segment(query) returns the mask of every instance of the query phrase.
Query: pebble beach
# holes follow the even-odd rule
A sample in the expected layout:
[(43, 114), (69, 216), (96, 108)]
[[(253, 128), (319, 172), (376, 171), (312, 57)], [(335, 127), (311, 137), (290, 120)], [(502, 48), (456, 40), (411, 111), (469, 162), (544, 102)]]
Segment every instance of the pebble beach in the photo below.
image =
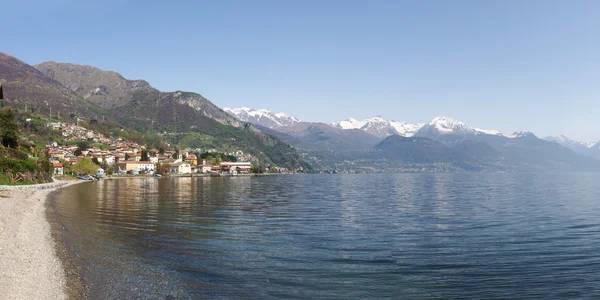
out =
[(0, 186), (0, 299), (66, 299), (66, 281), (64, 269), (56, 252), (55, 242), (52, 237), (50, 224), (46, 214), (46, 203), (49, 193), (59, 188), (80, 182), (81, 181), (59, 181), (53, 183), (28, 186)]

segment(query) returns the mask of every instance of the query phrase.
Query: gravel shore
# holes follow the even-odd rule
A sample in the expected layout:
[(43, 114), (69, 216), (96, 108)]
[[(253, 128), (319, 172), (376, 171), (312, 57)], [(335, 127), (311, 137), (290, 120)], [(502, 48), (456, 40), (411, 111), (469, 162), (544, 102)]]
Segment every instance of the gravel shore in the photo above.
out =
[(50, 184), (14, 187), (0, 186), (0, 299), (67, 299), (65, 287), (66, 283), (65, 274), (60, 260), (56, 253), (55, 244), (51, 234), (51, 227), (47, 219), (45, 202), (49, 193), (61, 187), (77, 183), (82, 181), (64, 181)]

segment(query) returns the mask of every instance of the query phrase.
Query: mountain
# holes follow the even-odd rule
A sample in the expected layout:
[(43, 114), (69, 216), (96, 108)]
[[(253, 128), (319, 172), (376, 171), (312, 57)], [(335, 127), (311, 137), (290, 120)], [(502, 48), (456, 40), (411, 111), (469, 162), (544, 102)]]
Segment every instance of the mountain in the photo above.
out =
[(87, 100), (64, 86), (59, 82), (48, 77), (33, 67), (10, 55), (0, 52), (0, 82), (3, 86), (5, 99), (3, 105), (41, 114), (48, 116), (52, 113), (53, 116), (72, 117), (76, 115), (80, 117), (89, 118), (107, 113), (99, 106)]
[(563, 135), (559, 135), (561, 136), (553, 137), (549, 136), (544, 138), (545, 140), (559, 144), (574, 151), (575, 152), (584, 155), (596, 158), (596, 159), (600, 159), (600, 142), (581, 142), (573, 140)]
[(295, 146), (309, 150), (325, 150), (340, 151), (364, 149), (368, 149), (376, 145), (381, 140), (363, 131), (356, 129), (345, 130), (333, 127), (324, 123), (319, 123), (301, 122), (291, 126), (278, 128), (277, 131), (295, 138), (296, 142)]
[(542, 140), (530, 135), (525, 135), (512, 138), (502, 136), (486, 135), (481, 138), (464, 139), (449, 145), (426, 138), (413, 136), (409, 138), (397, 136), (391, 136), (385, 139), (375, 147), (375, 151), (370, 154), (371, 159), (385, 159), (389, 166), (404, 166), (412, 164), (429, 164), (429, 168), (433, 165), (436, 169), (451, 170), (482, 171), (600, 171), (600, 161), (589, 157), (577, 154), (560, 145)]
[(481, 134), (485, 134), (500, 135), (501, 133), (495, 130), (485, 130), (476, 128), (469, 126), (464, 123), (450, 118), (444, 117), (437, 117), (422, 126), (415, 134), (415, 136), (426, 137), (434, 137), (448, 135), (461, 135), (465, 136)]
[[(540, 139), (530, 132), (520, 131), (506, 136), (495, 130), (479, 129), (449, 118), (439, 117), (424, 124), (411, 124), (385, 120), (379, 117), (359, 121), (351, 119), (332, 124), (304, 122), (281, 113), (277, 114), (264, 110), (252, 110), (247, 108), (222, 110), (200, 94), (181, 91), (161, 92), (142, 80), (129, 80), (115, 72), (101, 70), (94, 67), (52, 62), (44, 63), (33, 67), (9, 55), (0, 54), (0, 81), (4, 86), (5, 99), (0, 105), (19, 108), (42, 115), (51, 115), (63, 118), (82, 118), (96, 121), (107, 132), (133, 131), (145, 138), (155, 138), (173, 144), (192, 147), (226, 149), (241, 149), (266, 161), (291, 168), (306, 167), (306, 158), (328, 167), (370, 170), (398, 170), (408, 166), (410, 170), (475, 171), (543, 171), (600, 170), (600, 161), (574, 152), (572, 147), (563, 146), (567, 140), (548, 141)], [(600, 144), (589, 144), (589, 151), (600, 151)], [(303, 150), (301, 154), (285, 141)]]
[(370, 119), (365, 119), (361, 121), (351, 118), (341, 121), (333, 123), (332, 126), (342, 129), (359, 129), (379, 138), (384, 138), (391, 135), (398, 135), (406, 137), (411, 136), (423, 126), (423, 123), (411, 124), (404, 122), (392, 121), (386, 120), (378, 116)]
[(294, 146), (306, 150), (316, 150), (341, 151), (363, 149), (369, 149), (378, 143), (380, 139), (361, 130), (357, 129), (344, 130), (324, 123), (312, 122), (303, 122), (296, 118), (289, 116), (284, 113), (274, 113), (265, 109), (254, 109), (244, 107), (235, 109), (227, 108), (224, 110), (240, 120), (246, 122), (253, 124), (266, 133), (271, 134)]
[(43, 63), (33, 67), (9, 55), (0, 53), (0, 80), (3, 85), (5, 99), (0, 105), (21, 109), (48, 116), (52, 110), (53, 117), (64, 119), (76, 117), (89, 123), (88, 126), (106, 135), (116, 135), (127, 134), (129, 138), (154, 144), (159, 141), (197, 148), (231, 151), (240, 150), (258, 157), (263, 162), (293, 169), (301, 167), (305, 169), (311, 168), (301, 158), (296, 149), (278, 139), (236, 119), (197, 93), (180, 91), (170, 92), (161, 92), (142, 80), (129, 80), (112, 71), (104, 71), (94, 67), (52, 62)]
[(243, 122), (247, 122), (265, 127), (270, 129), (274, 129), (284, 127), (292, 126), (300, 122), (297, 118), (291, 117), (283, 113), (274, 113), (268, 110), (264, 109), (252, 109), (245, 107), (240, 108), (224, 108), (224, 112), (225, 111)]
[(162, 92), (153, 87), (147, 82), (143, 80), (128, 80), (118, 73), (111, 71), (105, 71), (95, 67), (66, 63), (60, 63), (51, 61), (36, 65), (35, 68), (44, 75), (62, 84), (85, 99), (98, 104), (106, 109), (113, 110), (128, 104), (134, 99), (138, 102), (152, 103), (157, 107), (164, 106), (157, 101), (169, 101), (168, 107), (175, 104), (189, 107), (199, 112), (204, 116), (215, 120), (220, 123), (241, 127), (241, 123), (219, 108), (207, 99), (196, 93), (180, 91), (170, 92)]
[(469, 126), (462, 122), (446, 117), (437, 117), (424, 124), (409, 124), (402, 122), (389, 121), (379, 117), (359, 121), (352, 118), (328, 125), (323, 123), (294, 122), (286, 123), (267, 110), (242, 109), (227, 109), (232, 114), (245, 121), (264, 125), (263, 130), (305, 151), (321, 165), (333, 168), (376, 169), (403, 169), (407, 166), (429, 170), (472, 171), (507, 171), (582, 170), (600, 170), (600, 162), (586, 158), (560, 145), (540, 139), (531, 132), (522, 130), (506, 135), (496, 130), (487, 130)]

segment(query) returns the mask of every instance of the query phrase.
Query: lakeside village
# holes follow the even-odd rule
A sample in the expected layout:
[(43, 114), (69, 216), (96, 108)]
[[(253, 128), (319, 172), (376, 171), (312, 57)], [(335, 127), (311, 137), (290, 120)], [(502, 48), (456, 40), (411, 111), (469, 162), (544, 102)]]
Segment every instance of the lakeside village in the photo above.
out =
[(58, 122), (45, 125), (55, 130), (59, 130), (67, 141), (89, 143), (93, 145), (88, 147), (60, 145), (55, 142), (45, 145), (54, 168), (54, 175), (60, 175), (73, 174), (71, 167), (84, 160), (91, 160), (97, 168), (97, 176), (112, 175), (150, 175), (191, 176), (195, 174), (215, 175), (219, 176), (228, 175), (240, 175), (269, 172), (276, 173), (290, 173), (288, 169), (259, 164), (258, 159), (254, 156), (238, 151), (230, 153), (220, 153), (215, 149), (180, 149), (176, 150), (148, 149), (142, 145), (119, 138), (113, 139), (75, 124)]

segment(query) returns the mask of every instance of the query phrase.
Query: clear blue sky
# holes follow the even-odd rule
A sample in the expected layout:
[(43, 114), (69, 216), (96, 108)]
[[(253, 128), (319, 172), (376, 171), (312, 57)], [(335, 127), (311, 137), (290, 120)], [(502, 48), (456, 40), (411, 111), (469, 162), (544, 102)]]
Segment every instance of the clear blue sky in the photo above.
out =
[(50, 60), (91, 65), (118, 72), (130, 79), (144, 79), (163, 91), (182, 90), (199, 92), (220, 107), (246, 106), (281, 111), (308, 121), (330, 122), (349, 117), (364, 118), (379, 115), (389, 119), (424, 122), (436, 116), (453, 117), (473, 126), (510, 132), (527, 128), (540, 136), (564, 134), (578, 140), (600, 140), (600, 1), (505, 0), (497, 1), (257, 1), (84, 1), (17, 1), (2, 4), (0, 18), (2, 25), (1, 50), (32, 64)]

